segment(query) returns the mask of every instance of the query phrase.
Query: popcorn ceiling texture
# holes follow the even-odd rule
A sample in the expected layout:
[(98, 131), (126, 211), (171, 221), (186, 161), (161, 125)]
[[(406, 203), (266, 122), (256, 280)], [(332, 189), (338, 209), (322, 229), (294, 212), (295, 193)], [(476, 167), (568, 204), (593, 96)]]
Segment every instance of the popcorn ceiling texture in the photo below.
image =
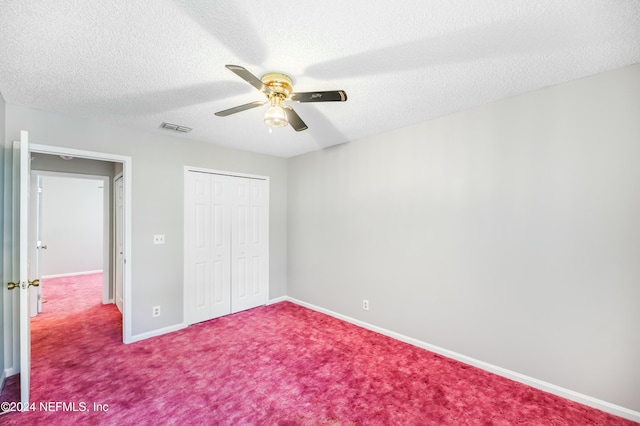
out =
[[(7, 103), (101, 121), (126, 127), (284, 157), (288, 157), (361, 138), (527, 92), (640, 62), (640, 3), (634, 0), (605, 2), (592, 0), (513, 2), (488, 0), (478, 1), (413, 0), (400, 3), (393, 1), (355, 1), (291, 2), (277, 6), (269, 2), (191, 0), (91, 1), (61, 0), (54, 2), (0, 0), (0, 92)], [(346, 103), (293, 104), (310, 129), (298, 134), (289, 127), (269, 132), (262, 122), (263, 109), (259, 108), (223, 118), (212, 115), (217, 111), (264, 98), (261, 94), (224, 67), (225, 63), (242, 65), (257, 76), (274, 70), (292, 75), (296, 91), (344, 89), (350, 97)], [(188, 135), (170, 133), (158, 127), (164, 121), (194, 128)]]

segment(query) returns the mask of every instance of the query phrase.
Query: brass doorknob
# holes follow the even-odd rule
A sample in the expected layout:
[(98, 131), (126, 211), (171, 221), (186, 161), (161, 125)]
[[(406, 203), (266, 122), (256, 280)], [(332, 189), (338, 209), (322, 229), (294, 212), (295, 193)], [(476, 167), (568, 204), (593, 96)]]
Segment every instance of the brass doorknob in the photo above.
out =
[(9, 282), (8, 285), (8, 290), (11, 290), (20, 286), (19, 285), (18, 283)]
[(28, 281), (30, 287), (31, 286), (38, 287), (40, 283), (39, 279), (36, 279), (32, 281)]

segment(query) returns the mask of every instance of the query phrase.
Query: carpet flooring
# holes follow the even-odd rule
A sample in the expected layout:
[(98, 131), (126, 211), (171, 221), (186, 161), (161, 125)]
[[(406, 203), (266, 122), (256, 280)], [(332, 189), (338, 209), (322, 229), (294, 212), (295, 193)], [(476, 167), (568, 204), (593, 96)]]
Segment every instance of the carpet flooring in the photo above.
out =
[(97, 275), (48, 280), (44, 284), (45, 312), (32, 320), (32, 398), (35, 410), (27, 413), (12, 413), (0, 416), (0, 423), (8, 425), (92, 424), (101, 425), (495, 425), (630, 425), (635, 423), (529, 387), (288, 302), (258, 308), (198, 324), (176, 332), (127, 345), (122, 344), (120, 313), (114, 305), (101, 305), (101, 277)]

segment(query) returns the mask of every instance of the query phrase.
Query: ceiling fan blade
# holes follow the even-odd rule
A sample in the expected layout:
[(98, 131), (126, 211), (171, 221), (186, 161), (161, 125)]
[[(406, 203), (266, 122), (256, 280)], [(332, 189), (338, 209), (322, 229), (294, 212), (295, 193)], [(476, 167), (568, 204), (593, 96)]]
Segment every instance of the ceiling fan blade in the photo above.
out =
[(347, 95), (345, 91), (341, 90), (334, 91), (305, 92), (291, 93), (290, 100), (297, 102), (345, 102), (347, 99)]
[(271, 89), (267, 86), (263, 84), (261, 80), (244, 68), (240, 66), (236, 65), (225, 65), (227, 68), (246, 81), (260, 91), (266, 94), (271, 93)]
[(302, 120), (298, 114), (289, 106), (284, 106), (289, 124), (293, 127), (295, 131), (299, 132), (307, 129), (308, 127)]
[(269, 101), (256, 101), (250, 103), (238, 106), (221, 111), (215, 113), (216, 116), (224, 117), (233, 114), (264, 105)]

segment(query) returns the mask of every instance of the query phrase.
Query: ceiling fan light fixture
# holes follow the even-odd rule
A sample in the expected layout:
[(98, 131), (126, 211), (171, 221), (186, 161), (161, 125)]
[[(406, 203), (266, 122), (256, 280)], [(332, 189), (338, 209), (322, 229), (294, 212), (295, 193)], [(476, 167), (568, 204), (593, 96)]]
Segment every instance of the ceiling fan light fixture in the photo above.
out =
[(276, 96), (271, 98), (271, 105), (266, 111), (264, 117), (264, 122), (267, 126), (272, 127), (283, 127), (288, 125), (288, 121), (285, 109), (281, 105), (281, 99)]
[(270, 106), (267, 110), (264, 116), (264, 122), (267, 126), (272, 127), (283, 127), (288, 125), (288, 121), (284, 109), (280, 106)]

